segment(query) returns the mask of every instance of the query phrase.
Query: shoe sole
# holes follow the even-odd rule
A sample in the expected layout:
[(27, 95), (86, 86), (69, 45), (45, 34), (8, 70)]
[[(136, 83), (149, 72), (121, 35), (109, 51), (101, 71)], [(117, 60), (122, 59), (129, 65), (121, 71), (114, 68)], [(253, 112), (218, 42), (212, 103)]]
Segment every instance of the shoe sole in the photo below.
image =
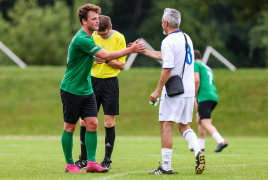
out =
[(66, 173), (86, 173), (84, 171), (80, 172), (72, 172), (68, 170), (67, 171), (65, 170)]
[(200, 154), (198, 158), (199, 158), (199, 165), (196, 169), (196, 174), (200, 174), (204, 171), (205, 167), (205, 155), (204, 154)]
[(227, 144), (225, 145), (221, 148), (221, 149), (217, 151), (216, 150), (213, 152), (220, 152), (229, 145)]
[(95, 173), (105, 173), (109, 171), (109, 169), (101, 171), (88, 171), (86, 172)]

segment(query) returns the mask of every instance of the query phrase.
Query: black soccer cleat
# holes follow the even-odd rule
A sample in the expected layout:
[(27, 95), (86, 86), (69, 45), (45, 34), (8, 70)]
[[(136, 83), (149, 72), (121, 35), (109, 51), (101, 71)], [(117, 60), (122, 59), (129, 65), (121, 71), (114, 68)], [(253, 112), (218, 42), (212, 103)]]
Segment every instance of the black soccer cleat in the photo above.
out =
[(79, 160), (75, 162), (75, 165), (79, 167), (81, 169), (85, 169), (87, 165), (87, 162), (89, 161), (81, 159), (81, 155), (79, 155)]
[(107, 168), (110, 169), (111, 168), (111, 164), (112, 162), (109, 158), (105, 158), (101, 163), (101, 165), (103, 168)]
[(223, 143), (218, 144), (218, 145), (215, 151), (213, 152), (221, 152), (224, 148), (228, 146), (228, 144), (225, 140)]
[(201, 151), (199, 151), (196, 157), (196, 165), (195, 170), (196, 174), (200, 174), (204, 171), (205, 167), (205, 156), (203, 152)]
[(165, 174), (178, 174), (178, 172), (174, 172), (171, 170), (164, 170), (162, 169), (162, 165), (159, 161), (159, 166), (157, 170), (149, 172), (149, 174), (158, 174), (156, 175)]

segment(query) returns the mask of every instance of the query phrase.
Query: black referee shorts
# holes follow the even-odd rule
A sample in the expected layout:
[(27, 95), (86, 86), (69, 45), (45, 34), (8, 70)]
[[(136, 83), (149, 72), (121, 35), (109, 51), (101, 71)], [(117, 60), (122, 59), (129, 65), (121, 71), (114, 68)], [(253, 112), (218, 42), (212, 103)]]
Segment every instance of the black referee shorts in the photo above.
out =
[(99, 110), (101, 105), (103, 106), (103, 110), (105, 115), (119, 115), (119, 90), (118, 79), (117, 77), (107, 78), (104, 79), (100, 78), (91, 77), (92, 86), (96, 97), (97, 107), (98, 112)]
[(200, 119), (200, 120), (205, 119), (211, 119), (211, 114), (215, 107), (216, 107), (217, 103), (218, 102), (214, 101), (208, 100), (210, 101), (204, 101), (199, 103), (198, 106), (199, 104), (198, 108), (198, 111)]
[(80, 116), (83, 120), (86, 117), (97, 117), (97, 106), (95, 96), (93, 92), (91, 95), (89, 95), (83, 96), (71, 94), (71, 93), (61, 90), (60, 89), (63, 108), (64, 122), (66, 122), (72, 124), (76, 124)]

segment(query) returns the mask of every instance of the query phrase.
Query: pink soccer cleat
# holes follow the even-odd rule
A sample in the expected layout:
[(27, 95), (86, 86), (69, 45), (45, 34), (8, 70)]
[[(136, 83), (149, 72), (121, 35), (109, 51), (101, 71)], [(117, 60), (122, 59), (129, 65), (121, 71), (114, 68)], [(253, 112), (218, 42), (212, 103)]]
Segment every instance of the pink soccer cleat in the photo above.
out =
[(99, 163), (92, 161), (88, 161), (86, 169), (87, 173), (88, 172), (96, 173), (94, 172), (103, 173), (107, 172), (110, 170), (107, 168), (103, 168)]
[(74, 173), (84, 173), (84, 171), (80, 170), (80, 168), (74, 164), (66, 164), (66, 167), (65, 172)]

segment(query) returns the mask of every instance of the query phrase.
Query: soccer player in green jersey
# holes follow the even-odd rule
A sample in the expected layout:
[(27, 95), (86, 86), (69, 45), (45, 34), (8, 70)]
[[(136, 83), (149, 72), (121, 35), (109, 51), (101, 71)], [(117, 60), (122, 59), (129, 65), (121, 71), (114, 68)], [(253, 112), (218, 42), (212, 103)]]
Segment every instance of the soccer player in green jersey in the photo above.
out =
[(215, 151), (216, 152), (221, 152), (223, 148), (227, 147), (228, 143), (224, 140), (217, 130), (212, 124), (212, 120), (211, 115), (212, 112), (216, 106), (218, 101), (218, 96), (214, 82), (214, 76), (213, 72), (207, 65), (202, 62), (200, 52), (197, 50), (194, 51), (195, 59), (194, 65), (195, 87), (195, 106), (198, 112), (196, 116), (196, 121), (198, 124), (198, 128), (200, 149), (204, 151), (206, 134), (207, 132), (217, 141), (218, 145)]
[(104, 168), (99, 164), (95, 160), (97, 144), (97, 130), (98, 126), (97, 115), (97, 108), (96, 99), (92, 88), (91, 79), (91, 68), (95, 60), (95, 57), (97, 57), (110, 61), (131, 53), (142, 53), (145, 49), (145, 43), (136, 43), (129, 47), (120, 51), (108, 52), (95, 44), (92, 37), (93, 32), (99, 29), (99, 21), (98, 17), (101, 12), (101, 7), (90, 4), (86, 4), (78, 9), (78, 15), (82, 28), (76, 33), (69, 46), (67, 64), (67, 68), (63, 79), (60, 88), (63, 107), (64, 123), (64, 128), (61, 140), (62, 146), (66, 161), (66, 167), (65, 172), (76, 173), (84, 173), (74, 163), (72, 155), (73, 139), (73, 134), (75, 130), (76, 124), (80, 116), (85, 121), (86, 127), (85, 143), (86, 145), (88, 162), (86, 169), (87, 172), (107, 172), (109, 168)]
[[(120, 71), (124, 69), (126, 56), (107, 62), (103, 59), (99, 58), (95, 58), (91, 71), (91, 77), (92, 85), (96, 99), (97, 105), (97, 110), (99, 111), (101, 105), (103, 108), (104, 115), (105, 137), (105, 154), (104, 159), (101, 164), (103, 168), (111, 168), (111, 158), (115, 141), (116, 134), (115, 131), (115, 116), (119, 114), (119, 84), (117, 76)], [(99, 30), (92, 34), (95, 43), (104, 49), (109, 52), (121, 50), (126, 48), (126, 43), (125, 39), (123, 35), (117, 31), (112, 29), (112, 25), (110, 17), (103, 15), (99, 15)], [(85, 144), (85, 140), (86, 126), (83, 120), (80, 120), (80, 135), (81, 151), (81, 155), (79, 155), (79, 160), (74, 163), (81, 169), (86, 168), (87, 164), (87, 152)]]

